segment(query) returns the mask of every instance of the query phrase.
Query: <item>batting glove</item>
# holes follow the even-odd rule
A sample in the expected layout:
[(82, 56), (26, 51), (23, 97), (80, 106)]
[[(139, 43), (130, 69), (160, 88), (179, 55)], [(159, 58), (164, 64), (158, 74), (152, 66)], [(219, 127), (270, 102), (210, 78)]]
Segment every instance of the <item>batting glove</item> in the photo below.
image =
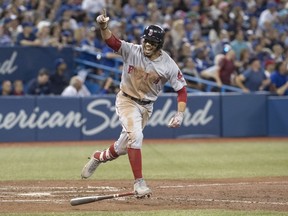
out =
[(180, 127), (183, 121), (184, 113), (182, 112), (177, 112), (172, 118), (168, 124), (168, 127), (173, 128), (175, 128)]

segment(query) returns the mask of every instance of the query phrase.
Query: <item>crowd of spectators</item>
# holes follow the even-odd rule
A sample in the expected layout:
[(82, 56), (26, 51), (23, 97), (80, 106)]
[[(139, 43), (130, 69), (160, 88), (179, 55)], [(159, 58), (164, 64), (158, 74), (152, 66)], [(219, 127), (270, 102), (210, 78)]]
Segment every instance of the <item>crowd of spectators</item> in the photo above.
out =
[[(0, 5), (0, 46), (51, 46), (58, 47), (73, 46), (106, 54), (109, 59), (102, 63), (113, 67), (118, 57), (103, 42), (99, 34), (98, 27), (95, 23), (95, 19), (105, 7), (107, 14), (111, 19), (109, 25), (115, 35), (132, 43), (141, 43), (141, 37), (144, 27), (151, 24), (157, 24), (163, 27), (166, 32), (164, 45), (163, 49), (176, 61), (185, 74), (215, 81), (219, 87), (223, 85), (230, 85), (239, 87), (245, 92), (261, 91), (265, 90), (280, 95), (288, 95), (288, 0), (136, 0), (23, 0), (1, 0)], [(52, 87), (52, 94), (61, 94), (65, 86), (69, 86), (69, 81), (64, 79), (60, 72), (50, 75), (49, 82), (58, 83), (62, 88)], [(189, 87), (199, 89), (203, 89), (202, 83), (188, 82)]]

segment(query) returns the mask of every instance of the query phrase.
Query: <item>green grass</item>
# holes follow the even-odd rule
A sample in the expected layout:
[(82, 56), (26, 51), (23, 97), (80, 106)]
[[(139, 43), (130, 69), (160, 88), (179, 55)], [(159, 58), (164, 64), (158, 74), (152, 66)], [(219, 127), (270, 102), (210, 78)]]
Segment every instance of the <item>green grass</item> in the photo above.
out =
[[(199, 179), (222, 178), (253, 177), (276, 176), (287, 176), (288, 162), (288, 144), (284, 141), (272, 142), (234, 143), (228, 143), (190, 144), (192, 145), (180, 143), (176, 140), (175, 144), (151, 144), (143, 146), (143, 171), (147, 179)], [(0, 178), (2, 181), (7, 180), (67, 180), (79, 179), (80, 172), (83, 166), (86, 162), (88, 157), (96, 148), (103, 149), (107, 145), (89, 146), (54, 146), (46, 147), (10, 147), (0, 148)], [(115, 161), (107, 163), (99, 167), (97, 179), (131, 179), (132, 175), (128, 161), (127, 156), (122, 156)]]
[(287, 213), (275, 212), (263, 212), (257, 211), (253, 212), (241, 211), (234, 211), (212, 210), (196, 210), (192, 211), (182, 210), (180, 211), (161, 211), (137, 212), (131, 211), (127, 212), (116, 212), (112, 213), (104, 212), (97, 212), (97, 214), (94, 212), (68, 213), (70, 214), (64, 213), (45, 213), (39, 214), (41, 213), (35, 214), (5, 214), (5, 216), (39, 216), (67, 216), (65, 215), (74, 216), (96, 216), (94, 215), (101, 216), (148, 216), (146, 215), (153, 216), (252, 216), (250, 215), (257, 216), (283, 216), (288, 215)]

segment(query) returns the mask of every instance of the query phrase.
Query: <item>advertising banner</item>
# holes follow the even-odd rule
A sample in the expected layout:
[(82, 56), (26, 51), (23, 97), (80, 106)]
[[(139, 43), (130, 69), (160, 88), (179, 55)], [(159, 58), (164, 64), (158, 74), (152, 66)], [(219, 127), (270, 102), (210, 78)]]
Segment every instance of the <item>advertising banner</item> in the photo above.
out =
[(36, 98), (27, 96), (25, 97), (3, 97), (3, 95), (0, 99), (0, 142), (15, 142), (36, 141), (36, 132), (38, 128), (35, 122), (37, 115)]
[(268, 125), (268, 135), (271, 136), (288, 136), (288, 109), (287, 111), (288, 105), (288, 96), (278, 97), (280, 96), (270, 96), (272, 97), (268, 97)]
[(221, 110), (222, 122), (222, 136), (227, 137), (248, 137), (267, 136), (267, 95), (263, 94), (238, 94), (232, 93), (230, 94), (222, 95), (222, 106)]
[(51, 47), (1, 47), (0, 58), (0, 82), (4, 80), (8, 80), (13, 81), (19, 79), (24, 81), (25, 83), (37, 76), (39, 70), (43, 67), (49, 69), (52, 74), (55, 70), (55, 60), (58, 58), (63, 58), (66, 62), (68, 67), (67, 71), (72, 73), (74, 61), (73, 60), (73, 49), (68, 47), (62, 49), (58, 49)]

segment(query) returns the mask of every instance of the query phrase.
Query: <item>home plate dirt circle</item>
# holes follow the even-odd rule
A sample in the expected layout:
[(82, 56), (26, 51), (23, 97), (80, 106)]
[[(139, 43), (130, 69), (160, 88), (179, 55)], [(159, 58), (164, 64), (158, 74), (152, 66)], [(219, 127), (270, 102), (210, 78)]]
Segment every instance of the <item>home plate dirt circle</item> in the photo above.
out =
[(152, 197), (144, 199), (137, 199), (131, 196), (99, 201), (88, 204), (76, 206), (71, 206), (69, 201), (73, 198), (87, 196), (104, 195), (130, 192), (132, 187), (131, 181), (102, 181), (94, 180), (60, 181), (8, 181), (0, 182), (0, 213), (35, 212), (73, 212), (81, 210), (86, 211), (132, 211), (140, 211), (163, 210), (202, 209), (251, 210), (288, 212), (288, 177), (268, 177), (266, 178), (252, 178), (205, 180), (146, 180), (153, 191)]

